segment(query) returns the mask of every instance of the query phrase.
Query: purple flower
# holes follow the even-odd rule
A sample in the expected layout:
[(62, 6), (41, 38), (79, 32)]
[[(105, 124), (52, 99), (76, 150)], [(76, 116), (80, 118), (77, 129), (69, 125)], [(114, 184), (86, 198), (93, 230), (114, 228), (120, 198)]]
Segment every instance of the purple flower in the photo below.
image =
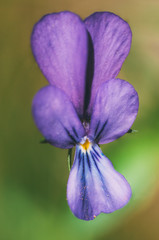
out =
[(47, 15), (42, 18), (34, 27), (31, 39), (32, 50), (35, 58), (40, 68), (50, 85), (43, 88), (34, 97), (32, 109), (34, 119), (38, 128), (48, 142), (56, 147), (70, 149), (76, 145), (76, 149), (74, 161), (67, 184), (67, 199), (71, 210), (76, 217), (86, 220), (93, 220), (100, 212), (110, 213), (122, 207), (127, 204), (131, 196), (131, 190), (130, 186), (124, 177), (114, 169), (112, 164), (108, 158), (103, 154), (98, 144), (105, 144), (111, 142), (127, 133), (131, 127), (137, 115), (139, 102), (137, 93), (131, 84), (116, 77), (120, 70), (122, 65), (130, 50), (132, 34), (128, 23), (115, 14), (108, 12), (97, 12), (87, 18), (83, 21), (75, 14), (70, 12), (62, 12)]

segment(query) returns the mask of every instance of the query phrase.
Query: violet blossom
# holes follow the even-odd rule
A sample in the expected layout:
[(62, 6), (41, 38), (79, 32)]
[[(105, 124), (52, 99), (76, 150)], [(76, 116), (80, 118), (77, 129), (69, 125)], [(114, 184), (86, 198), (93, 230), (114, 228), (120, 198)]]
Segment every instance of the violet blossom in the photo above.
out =
[(118, 16), (109, 12), (96, 12), (83, 21), (80, 17), (73, 13), (65, 11), (46, 15), (39, 22), (35, 24), (32, 34), (31, 43), (33, 54), (42, 72), (50, 84), (42, 89), (34, 97), (32, 109), (33, 117), (37, 127), (45, 138), (47, 142), (56, 147), (70, 149), (76, 146), (76, 150), (73, 165), (70, 172), (67, 187), (67, 198), (69, 206), (74, 215), (80, 219), (91, 220), (101, 213), (110, 213), (126, 205), (130, 199), (131, 195), (131, 188), (129, 184), (123, 176), (115, 170), (111, 162), (102, 152), (98, 144), (105, 144), (113, 141), (127, 133), (131, 127), (136, 117), (138, 110), (138, 95), (133, 86), (124, 80), (116, 78), (124, 61), (128, 54), (131, 46), (132, 33), (128, 23)]

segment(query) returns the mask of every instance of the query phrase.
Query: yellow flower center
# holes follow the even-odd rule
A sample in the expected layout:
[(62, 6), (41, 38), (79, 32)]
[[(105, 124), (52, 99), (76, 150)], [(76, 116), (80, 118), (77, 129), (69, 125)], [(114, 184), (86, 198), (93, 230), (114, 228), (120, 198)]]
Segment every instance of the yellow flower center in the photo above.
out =
[(84, 144), (80, 144), (82, 147), (84, 151), (85, 149), (85, 151), (89, 148), (90, 144), (89, 140), (87, 138)]

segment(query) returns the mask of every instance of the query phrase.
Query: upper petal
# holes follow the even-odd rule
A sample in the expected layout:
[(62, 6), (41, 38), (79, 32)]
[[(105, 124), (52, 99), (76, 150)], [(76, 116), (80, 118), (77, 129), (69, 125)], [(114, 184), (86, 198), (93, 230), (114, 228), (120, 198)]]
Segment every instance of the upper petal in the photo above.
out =
[(102, 82), (112, 78), (116, 77), (120, 70), (123, 63), (129, 52), (131, 45), (132, 33), (128, 23), (118, 16), (112, 13), (108, 12), (97, 12), (85, 19), (85, 24), (91, 36), (93, 42), (94, 52), (94, 61), (90, 67), (90, 68), (94, 68), (94, 75), (92, 84), (91, 97), (90, 103), (88, 111), (90, 113), (93, 102), (98, 88)]
[(77, 111), (80, 116), (84, 115), (83, 114), (84, 101), (85, 87), (85, 76), (87, 60), (87, 32), (84, 24), (80, 18), (77, 15), (70, 12), (61, 12), (47, 15), (42, 18), (34, 27), (32, 34), (31, 41), (31, 45), (34, 56), (38, 64), (44, 75), (50, 83), (58, 87), (64, 91), (68, 95)]
[(138, 96), (137, 92), (135, 90), (132, 85), (125, 81), (120, 79), (112, 79), (103, 83), (98, 90), (93, 109), (90, 126), (89, 138), (94, 140), (100, 144), (108, 143), (120, 137), (126, 133), (131, 127), (136, 117), (138, 110), (139, 103)]
[(35, 123), (40, 131), (49, 143), (57, 147), (64, 148), (72, 148), (76, 143), (80, 142), (81, 138), (85, 136), (85, 131), (81, 122), (72, 104), (68, 98), (63, 91), (53, 86), (48, 86), (41, 89), (35, 96), (33, 100), (32, 111)]

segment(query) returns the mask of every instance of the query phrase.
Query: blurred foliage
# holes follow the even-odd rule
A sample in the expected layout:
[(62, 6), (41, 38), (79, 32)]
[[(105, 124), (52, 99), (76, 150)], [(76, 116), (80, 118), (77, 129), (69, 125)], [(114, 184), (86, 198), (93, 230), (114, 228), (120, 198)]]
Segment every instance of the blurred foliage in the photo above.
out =
[[(159, 144), (159, 119), (159, 66), (159, 2), (154, 0), (129, 1), (123, 0), (83, 0), (79, 1), (67, 0), (13, 0), (2, 0), (0, 11), (1, 20), (0, 25), (1, 36), (0, 40), (1, 56), (0, 60), (1, 72), (0, 102), (1, 114), (0, 163), (0, 240), (39, 240), (44, 239), (48, 240), (55, 239), (59, 240), (68, 239), (108, 239), (127, 239), (137, 239), (138, 233), (134, 233), (133, 222), (141, 224), (142, 220), (139, 216), (141, 209), (144, 213), (152, 201), (157, 207), (156, 195), (154, 193), (158, 190)], [(96, 11), (111, 11), (119, 15), (130, 23), (133, 34), (132, 48), (119, 76), (132, 84), (138, 92), (140, 100), (140, 108), (138, 116), (133, 126), (139, 132), (134, 134), (128, 134), (116, 141), (101, 147), (104, 153), (113, 163), (116, 169), (124, 175), (131, 184), (133, 193), (132, 199), (126, 207), (108, 215), (102, 214), (93, 221), (87, 222), (76, 219), (69, 210), (66, 199), (66, 186), (69, 173), (67, 167), (67, 154), (65, 150), (58, 149), (46, 144), (39, 144), (42, 137), (34, 125), (31, 114), (31, 105), (34, 94), (47, 83), (37, 66), (33, 58), (30, 47), (30, 36), (34, 23), (47, 13), (63, 10), (74, 11), (83, 18)], [(159, 230), (156, 226), (152, 233), (150, 228), (147, 236), (145, 228), (140, 235), (140, 239), (158, 239)], [(126, 226), (129, 230), (125, 236), (122, 229)], [(152, 221), (154, 216), (150, 214)]]

